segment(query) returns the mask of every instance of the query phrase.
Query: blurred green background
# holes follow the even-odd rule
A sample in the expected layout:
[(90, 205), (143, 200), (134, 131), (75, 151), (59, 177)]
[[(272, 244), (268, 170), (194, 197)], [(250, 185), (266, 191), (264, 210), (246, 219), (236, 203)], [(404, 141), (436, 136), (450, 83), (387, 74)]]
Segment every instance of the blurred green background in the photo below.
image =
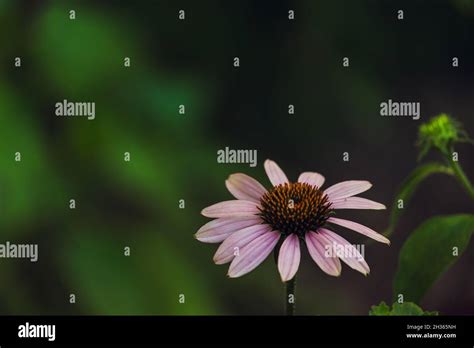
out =
[[(318, 171), (325, 175), (327, 185), (349, 179), (367, 179), (375, 184), (365, 197), (390, 204), (402, 179), (415, 167), (417, 154), (414, 144), (419, 123), (440, 112), (451, 113), (473, 135), (474, 65), (474, 5), (472, 1), (169, 1), (0, 1), (0, 243), (39, 243), (39, 261), (0, 259), (0, 314), (282, 314), (284, 290), (272, 258), (244, 278), (227, 279), (227, 266), (215, 266), (211, 260), (217, 245), (200, 244), (192, 236), (207, 220), (199, 212), (208, 205), (231, 198), (223, 183), (230, 173), (245, 172), (269, 186), (262, 165), (266, 157), (277, 161), (293, 180), (302, 171)], [(437, 175), (422, 185), (396, 230), (390, 247), (373, 243), (364, 250), (372, 272), (367, 278), (344, 266), (341, 278), (328, 277), (304, 253), (297, 286), (297, 314), (367, 314), (370, 306), (391, 298), (391, 287), (399, 250), (410, 231), (431, 214), (473, 212), (472, 204), (454, 179)], [(472, 242), (466, 253), (433, 287), (420, 305), (447, 314), (474, 314), (474, 246)], [(421, 120), (380, 117), (379, 104), (387, 99), (421, 102)], [(54, 104), (63, 100), (96, 102), (96, 119), (55, 117)], [(216, 151), (227, 146), (237, 149), (258, 149), (258, 165), (255, 169), (243, 164), (217, 164)], [(388, 224), (388, 211), (347, 211), (342, 214), (381, 232)], [(472, 179), (474, 174), (473, 147), (459, 146), (460, 162)], [(355, 243), (365, 242), (358, 234), (340, 229), (342, 236)], [(14, 68), (14, 57), (22, 57), (22, 68)], [(350, 68), (342, 68), (342, 57), (350, 57)], [(397, 9), (404, 9), (404, 21), (396, 20)], [(295, 10), (295, 21), (287, 20), (288, 9)], [(295, 104), (295, 115), (287, 115), (288, 104)], [(451, 59), (459, 56), (460, 67), (452, 68)], [(186, 10), (186, 20), (178, 20), (178, 10)], [(124, 56), (131, 58), (131, 68), (123, 67)], [(242, 65), (237, 69), (231, 64), (237, 55)], [(341, 161), (344, 151), (350, 152), (350, 162)], [(180, 103), (186, 106), (186, 115), (177, 113)], [(17, 150), (22, 153), (22, 162), (13, 161)], [(69, 199), (76, 199), (76, 210), (69, 209)], [(76, 294), (76, 304), (68, 303), (70, 293)], [(69, 10), (76, 10), (76, 20), (69, 20)], [(122, 160), (126, 151), (131, 152), (131, 162)], [(125, 246), (132, 248), (130, 257), (123, 256)], [(185, 199), (185, 209), (178, 209), (179, 199)], [(185, 304), (178, 303), (179, 294), (185, 294)]]

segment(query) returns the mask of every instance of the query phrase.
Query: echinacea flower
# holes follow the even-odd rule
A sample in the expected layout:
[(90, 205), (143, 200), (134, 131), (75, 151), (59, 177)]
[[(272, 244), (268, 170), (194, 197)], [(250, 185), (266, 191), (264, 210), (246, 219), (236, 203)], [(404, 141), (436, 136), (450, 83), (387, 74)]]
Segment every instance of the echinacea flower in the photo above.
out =
[[(195, 236), (199, 241), (207, 243), (221, 243), (214, 256), (214, 263), (219, 264), (231, 263), (227, 275), (233, 278), (242, 276), (250, 272), (263, 262), (275, 247), (279, 246), (278, 257), (278, 268), (282, 281), (290, 281), (295, 275), (300, 264), (301, 245), (306, 245), (311, 257), (324, 272), (332, 276), (338, 276), (341, 272), (340, 259), (350, 267), (366, 275), (370, 269), (366, 262), (356, 248), (343, 238), (329, 229), (329, 224), (345, 227), (380, 242), (390, 244), (389, 240), (382, 235), (367, 227), (358, 223), (335, 217), (334, 212), (339, 209), (385, 209), (385, 205), (355, 195), (370, 190), (371, 182), (355, 180), (341, 182), (322, 190), (325, 179), (321, 174), (314, 172), (305, 172), (300, 175), (297, 182), (289, 182), (285, 174), (274, 161), (266, 160), (264, 164), (265, 170), (273, 187), (268, 191), (259, 182), (247, 175), (240, 173), (230, 175), (226, 182), (226, 187), (236, 199), (217, 203), (202, 210), (202, 215), (215, 219), (202, 226)], [(341, 257), (336, 253), (327, 253), (328, 248), (335, 248), (340, 245), (351, 252)]]

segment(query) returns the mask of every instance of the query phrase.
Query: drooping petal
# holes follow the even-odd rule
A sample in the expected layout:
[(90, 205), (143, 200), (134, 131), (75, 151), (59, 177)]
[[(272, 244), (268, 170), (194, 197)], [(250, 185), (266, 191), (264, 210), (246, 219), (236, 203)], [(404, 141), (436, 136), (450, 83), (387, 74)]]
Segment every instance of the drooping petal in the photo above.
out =
[(314, 172), (305, 172), (301, 173), (298, 179), (298, 182), (303, 183), (307, 183), (313, 186), (315, 186), (319, 188), (324, 184), (325, 180), (324, 176), (318, 173)]
[(238, 199), (259, 202), (261, 197), (265, 194), (266, 190), (258, 181), (247, 175), (240, 173), (230, 175), (225, 184), (228, 189), (233, 196)]
[(324, 191), (328, 196), (329, 200), (332, 201), (353, 196), (360, 193), (364, 192), (368, 190), (372, 187), (371, 183), (367, 181), (353, 180), (341, 182), (331, 186)]
[(386, 206), (380, 203), (374, 201), (359, 197), (347, 197), (349, 198), (344, 198), (332, 201), (330, 202), (332, 203), (331, 208), (334, 209), (368, 209), (379, 210), (386, 209)]
[(263, 262), (272, 251), (276, 245), (280, 237), (280, 233), (274, 231), (270, 231), (258, 237), (242, 248), (239, 255), (235, 256), (228, 270), (228, 277), (234, 278), (242, 276), (250, 272)]
[(330, 217), (327, 222), (336, 224), (347, 228), (364, 235), (375, 240), (383, 243), (390, 244), (390, 242), (387, 238), (371, 229), (361, 224), (351, 221), (334, 217)]
[(268, 177), (269, 177), (270, 182), (275, 186), (289, 182), (285, 174), (282, 170), (274, 161), (267, 159), (264, 163), (264, 167)]
[[(339, 276), (341, 272), (341, 265), (339, 259), (333, 255), (332, 250), (332, 246), (331, 242), (324, 237), (314, 232), (311, 231), (306, 233), (305, 238), (306, 244), (310, 255), (320, 268), (326, 273), (332, 276)], [(328, 256), (328, 248), (331, 248), (330, 254)]]
[(259, 213), (259, 211), (257, 208), (257, 204), (254, 202), (243, 200), (230, 200), (228, 201), (224, 201), (210, 206), (202, 210), (201, 214), (205, 216), (210, 218), (233, 217), (251, 217)]
[(238, 231), (233, 233), (227, 238), (224, 241), (219, 247), (216, 252), (213, 259), (216, 264), (224, 264), (232, 261), (236, 254), (241, 252), (241, 249), (251, 242), (251, 241), (265, 233), (271, 231), (271, 228), (267, 225), (263, 224), (259, 224), (244, 228)]
[[(351, 268), (356, 270), (366, 275), (370, 272), (370, 268), (365, 260), (358, 250), (353, 245), (343, 238), (337, 234), (329, 230), (323, 228), (319, 228), (318, 232), (332, 242), (336, 244), (336, 255)], [(342, 250), (342, 254), (337, 251)]]
[(282, 244), (279, 252), (278, 261), (278, 267), (282, 281), (285, 282), (291, 280), (295, 275), (298, 269), (300, 261), (300, 244), (298, 236), (295, 234), (291, 234), (286, 238)]
[(200, 241), (206, 243), (217, 243), (221, 242), (226, 239), (229, 235), (241, 229), (254, 225), (260, 224), (263, 221), (258, 217), (247, 217), (243, 218), (220, 218), (210, 221), (204, 225), (199, 229), (195, 235), (195, 238)]

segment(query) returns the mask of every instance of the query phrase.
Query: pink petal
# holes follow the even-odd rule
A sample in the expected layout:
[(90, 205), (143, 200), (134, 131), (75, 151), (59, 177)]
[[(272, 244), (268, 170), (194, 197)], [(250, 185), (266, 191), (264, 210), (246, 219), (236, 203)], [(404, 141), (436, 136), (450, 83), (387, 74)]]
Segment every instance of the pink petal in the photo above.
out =
[(323, 228), (319, 228), (318, 232), (332, 242), (336, 244), (336, 247), (338, 247), (344, 251), (344, 255), (336, 255), (344, 262), (350, 267), (366, 275), (370, 272), (370, 269), (363, 257), (359, 252), (353, 245), (343, 238), (337, 234), (329, 230)]
[(305, 238), (306, 244), (310, 255), (313, 259), (324, 272), (330, 275), (335, 276), (339, 276), (341, 272), (341, 266), (340, 262), (338, 258), (333, 256), (326, 256), (327, 248), (332, 246), (331, 242), (324, 237), (314, 232), (311, 231), (306, 233)]
[(269, 179), (271, 183), (275, 186), (289, 182), (285, 174), (281, 169), (274, 161), (267, 159), (264, 163), (265, 170)]
[(264, 234), (255, 239), (247, 245), (241, 250), (239, 255), (234, 258), (228, 270), (228, 277), (234, 278), (242, 276), (250, 272), (263, 262), (272, 251), (278, 242), (280, 237), (280, 233), (273, 231)]
[(244, 247), (256, 238), (267, 232), (271, 231), (270, 225), (262, 224), (258, 224), (240, 230), (232, 234), (220, 245), (215, 254), (213, 259), (216, 264), (224, 264), (233, 260), (237, 251), (240, 254), (242, 248)]
[(298, 182), (302, 183), (306, 183), (319, 188), (324, 184), (325, 180), (324, 176), (318, 173), (314, 172), (305, 172), (301, 173), (298, 179)]
[(234, 232), (247, 227), (261, 223), (261, 219), (258, 217), (253, 217), (249, 218), (221, 218), (213, 220), (207, 223), (201, 227), (195, 235), (195, 238), (202, 242), (207, 243), (217, 243), (221, 242)]
[(249, 176), (245, 174), (238, 173), (230, 175), (226, 182), (226, 186), (230, 192), (234, 197), (238, 199), (259, 202), (261, 197), (266, 193), (266, 189), (256, 180)]
[(331, 208), (334, 209), (368, 209), (379, 210), (386, 209), (385, 205), (374, 201), (359, 197), (347, 197), (349, 198), (344, 198), (332, 201), (330, 202), (332, 203)]
[(208, 207), (202, 210), (201, 214), (205, 216), (210, 218), (233, 217), (253, 217), (260, 212), (257, 208), (257, 204), (254, 202), (242, 200), (230, 200), (218, 203)]
[(327, 222), (336, 224), (347, 228), (362, 234), (377, 241), (388, 244), (390, 244), (390, 242), (387, 238), (371, 229), (365, 226), (355, 222), (334, 217), (330, 217)]
[(300, 244), (298, 236), (295, 234), (291, 234), (286, 238), (282, 244), (279, 252), (278, 263), (278, 268), (283, 282), (291, 280), (295, 275), (298, 269), (300, 261)]
[(350, 181), (346, 181), (338, 183), (326, 189), (325, 192), (328, 196), (330, 201), (338, 200), (338, 199), (350, 197), (368, 190), (372, 187), (371, 183), (367, 181), (352, 180)]

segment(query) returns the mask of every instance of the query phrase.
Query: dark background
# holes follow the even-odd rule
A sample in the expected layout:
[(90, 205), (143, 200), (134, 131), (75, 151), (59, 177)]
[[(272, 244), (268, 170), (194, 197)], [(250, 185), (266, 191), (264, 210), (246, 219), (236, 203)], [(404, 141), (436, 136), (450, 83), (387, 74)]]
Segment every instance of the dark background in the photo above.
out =
[[(199, 214), (206, 205), (231, 198), (223, 183), (229, 173), (244, 172), (269, 185), (262, 166), (266, 157), (277, 161), (293, 181), (301, 171), (321, 171), (328, 185), (347, 179), (369, 179), (375, 186), (364, 196), (390, 205), (401, 181), (416, 166), (417, 150), (415, 145), (418, 125), (443, 111), (458, 119), (472, 135), (474, 131), (472, 104), (474, 97), (474, 5), (472, 1), (127, 1), (0, 1), (0, 243), (39, 243), (39, 261), (0, 259), (0, 314), (281, 314), (284, 290), (271, 258), (251, 274), (239, 279), (227, 279), (225, 266), (213, 266), (212, 259), (216, 246), (198, 243), (192, 236), (207, 220)], [(430, 215), (473, 212), (472, 202), (453, 178), (436, 175), (423, 184), (407, 208), (389, 246), (373, 243), (364, 250), (372, 272), (367, 278), (345, 266), (339, 279), (327, 276), (304, 254), (297, 285), (297, 314), (367, 314), (371, 305), (391, 300), (391, 288), (400, 249), (409, 233)], [(420, 305), (428, 310), (438, 310), (443, 314), (474, 314), (474, 246), (472, 241), (465, 254), (432, 288)], [(63, 100), (96, 102), (96, 119), (55, 117), (53, 104)], [(421, 119), (380, 117), (379, 104), (387, 100), (421, 102)], [(258, 167), (216, 163), (216, 151), (227, 146), (237, 149), (258, 149)], [(346, 211), (344, 215), (382, 232), (387, 227), (389, 211)], [(474, 171), (472, 145), (458, 146), (460, 162), (472, 179)], [(366, 241), (357, 234), (341, 229), (341, 234), (355, 244)], [(14, 57), (22, 57), (22, 68), (14, 68)], [(123, 152), (130, 151), (133, 161), (123, 162)], [(178, 10), (186, 10), (186, 21), (178, 20)], [(123, 67), (123, 57), (131, 57), (131, 68)], [(342, 67), (342, 57), (350, 57), (350, 68)], [(295, 115), (287, 115), (288, 104), (295, 104)], [(295, 21), (287, 20), (289, 8), (295, 10)], [(180, 103), (186, 105), (186, 115), (177, 114)], [(233, 57), (240, 57), (240, 69), (233, 68)], [(350, 162), (342, 162), (342, 152), (350, 152)], [(124, 246), (131, 246), (131, 257), (123, 256)], [(13, 161), (16, 150), (22, 153), (22, 162)], [(68, 208), (72, 197), (78, 203), (75, 211)], [(186, 209), (178, 209), (178, 199), (185, 199)], [(452, 68), (452, 57), (459, 57), (459, 67)], [(404, 21), (397, 20), (398, 9), (404, 10)], [(187, 296), (185, 305), (178, 302), (179, 293)], [(69, 20), (70, 9), (76, 10), (76, 20)], [(76, 304), (69, 304), (70, 293), (76, 294)]]

